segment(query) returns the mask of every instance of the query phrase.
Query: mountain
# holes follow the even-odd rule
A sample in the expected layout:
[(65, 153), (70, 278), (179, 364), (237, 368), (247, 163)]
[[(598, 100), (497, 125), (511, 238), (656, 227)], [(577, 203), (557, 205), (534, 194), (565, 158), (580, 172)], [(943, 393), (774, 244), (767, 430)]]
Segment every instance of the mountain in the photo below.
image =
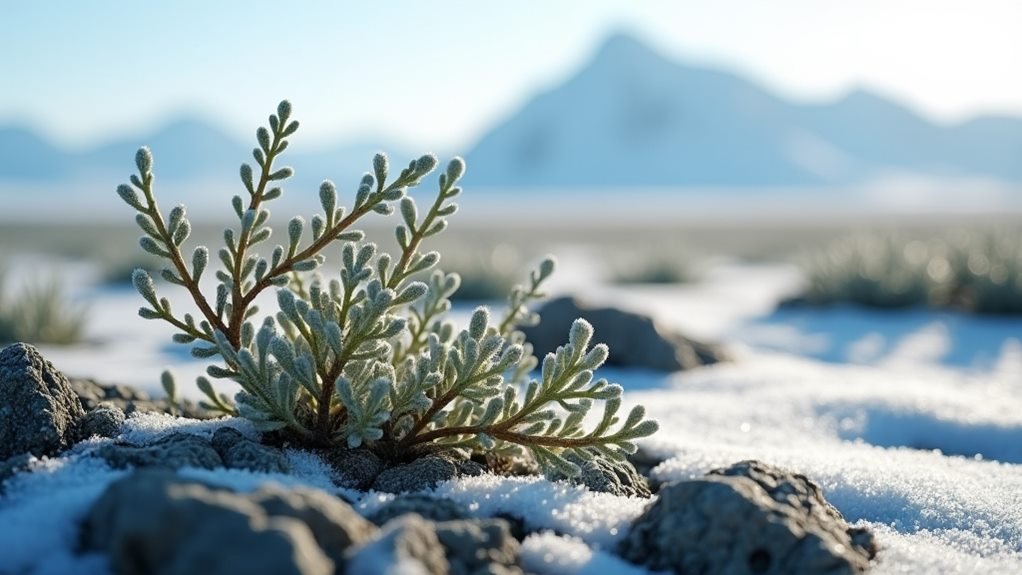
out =
[(46, 179), (60, 179), (66, 177), (71, 167), (64, 152), (28, 128), (20, 126), (0, 127), (0, 179), (25, 179), (29, 180)]
[[(918, 176), (954, 181), (958, 178), (1022, 184), (1022, 118), (986, 116), (953, 125), (936, 124), (904, 105), (864, 90), (855, 90), (834, 101), (816, 103), (792, 102), (735, 73), (672, 61), (629, 35), (617, 34), (608, 38), (581, 69), (557, 86), (528, 100), (521, 109), (489, 129), (467, 150), (467, 187), (576, 189), (638, 187), (731, 189), (825, 187)], [(180, 189), (181, 201), (205, 200), (209, 191), (220, 193), (226, 184), (238, 186), (237, 168), (242, 161), (252, 162), (253, 137), (241, 142), (219, 129), (213, 120), (181, 115), (154, 131), (102, 143), (86, 150), (66, 150), (23, 126), (0, 126), (0, 197), (26, 190), (52, 198), (71, 198), (124, 181), (133, 169), (134, 152), (141, 143), (153, 148), (159, 182)], [(416, 156), (404, 148), (362, 139), (318, 147), (307, 145), (300, 136), (294, 140), (283, 161), (297, 170), (289, 188), (313, 193), (323, 178), (333, 179), (343, 191), (353, 189), (378, 149), (389, 152), (396, 167)]]
[(522, 108), (484, 134), (467, 154), (468, 172), (465, 185), (504, 187), (587, 187), (674, 186), (737, 187), (827, 185), (857, 183), (891, 175), (978, 177), (1022, 183), (1022, 118), (984, 117), (953, 126), (936, 125), (903, 105), (859, 89), (833, 102), (813, 104), (791, 102), (733, 73), (671, 61), (629, 35), (611, 35), (579, 72), (560, 85), (529, 100)]
[[(160, 182), (182, 184), (194, 182), (238, 182), (238, 168), (242, 162), (254, 163), (251, 153), (256, 144), (254, 136), (251, 142), (243, 143), (226, 134), (212, 122), (194, 116), (183, 116), (172, 120), (153, 132), (108, 141), (84, 150), (69, 150), (53, 144), (30, 129), (18, 126), (0, 127), (0, 183), (12, 187), (19, 185), (47, 186), (56, 193), (67, 183), (104, 182), (107, 187), (126, 180), (134, 169), (133, 156), (140, 145), (149, 145), (155, 156), (155, 171)], [(384, 150), (400, 165), (416, 156), (401, 146), (388, 146), (357, 141), (317, 148), (308, 146), (297, 137), (279, 163), (295, 167), (296, 175), (290, 182), (293, 187), (302, 186), (314, 191), (324, 178), (334, 179), (340, 188), (355, 189), (362, 174), (371, 171), (372, 156), (378, 151)], [(66, 194), (77, 193), (78, 187), (68, 185)]]

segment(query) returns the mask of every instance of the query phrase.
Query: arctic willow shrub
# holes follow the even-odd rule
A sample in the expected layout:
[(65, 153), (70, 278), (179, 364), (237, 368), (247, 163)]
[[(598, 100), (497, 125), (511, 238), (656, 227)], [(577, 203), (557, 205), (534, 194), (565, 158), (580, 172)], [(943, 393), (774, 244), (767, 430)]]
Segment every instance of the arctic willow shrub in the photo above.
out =
[[(143, 318), (165, 320), (177, 330), (174, 341), (192, 345), (193, 355), (223, 362), (207, 368), (209, 377), (236, 380), (242, 389), (231, 403), (203, 376), (196, 383), (209, 399), (207, 407), (248, 418), (261, 430), (278, 430), (312, 444), (366, 447), (387, 458), (406, 457), (434, 449), (459, 449), (513, 454), (527, 448), (545, 469), (577, 474), (578, 468), (564, 458), (565, 452), (620, 458), (635, 449), (634, 439), (653, 434), (658, 427), (638, 405), (621, 421), (621, 388), (593, 375), (609, 354), (605, 345), (590, 346), (593, 330), (583, 319), (571, 326), (567, 344), (543, 359), (538, 379), (529, 377), (538, 364), (518, 327), (539, 320), (526, 306), (542, 295), (541, 286), (554, 269), (553, 259), (544, 261), (524, 285), (513, 288), (506, 313), (495, 322), (485, 307), (475, 310), (467, 328), (459, 332), (445, 319), (459, 276), (434, 270), (427, 283), (410, 279), (438, 266), (439, 254), (421, 249), (424, 240), (445, 230), (465, 164), (456, 157), (439, 176), (439, 191), (423, 216), (408, 193), (438, 164), (430, 154), (413, 161), (394, 176), (384, 154), (373, 158), (373, 173), (363, 176), (349, 209), (340, 205), (334, 184), (325, 180), (318, 191), (324, 213), (313, 216), (308, 226), (301, 216), (289, 221), (284, 242), (260, 253), (272, 236), (266, 204), (282, 195), (281, 182), (293, 174), (291, 168), (273, 166), (298, 127), (286, 100), (256, 133), (255, 167), (243, 163), (239, 172), (246, 193), (231, 200), (238, 226), (224, 230), (224, 247), (217, 251), (216, 289), (209, 298), (199, 286), (211, 260), (209, 249), (200, 245), (184, 255), (190, 227), (183, 205), (164, 215), (154, 197), (153, 155), (144, 147), (135, 156), (138, 173), (116, 191), (137, 213), (141, 248), (167, 262), (161, 278), (187, 291), (199, 314), (175, 312), (168, 299), (159, 297), (149, 273), (136, 269), (132, 281), (148, 305), (138, 311)], [(399, 212), (396, 234), (399, 254), (382, 253), (352, 226), (369, 213), (388, 214)], [(276, 289), (278, 312), (257, 322), (256, 296), (268, 289)], [(328, 281), (309, 273), (324, 265), (327, 250), (340, 254), (340, 270)], [(599, 401), (604, 413), (590, 429), (583, 426), (587, 413)]]
[(863, 234), (842, 238), (808, 257), (802, 264), (807, 278), (807, 287), (802, 297), (807, 303), (822, 304), (846, 302), (875, 307), (889, 308), (915, 306), (950, 308), (979, 313), (1022, 314), (1022, 236), (1011, 232), (959, 230), (924, 239), (915, 239), (889, 234)]
[(37, 344), (71, 345), (81, 342), (84, 336), (87, 320), (87, 309), (70, 303), (66, 296), (63, 284), (55, 276), (48, 279), (37, 279), (24, 285), (20, 292), (9, 298), (4, 292), (4, 280), (0, 273), (0, 346), (15, 342), (27, 342)]

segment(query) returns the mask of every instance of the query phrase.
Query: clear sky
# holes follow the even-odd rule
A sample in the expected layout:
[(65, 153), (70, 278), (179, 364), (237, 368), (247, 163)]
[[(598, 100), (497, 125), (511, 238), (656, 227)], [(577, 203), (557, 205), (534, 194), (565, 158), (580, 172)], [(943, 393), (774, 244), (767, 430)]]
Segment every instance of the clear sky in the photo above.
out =
[(16, 122), (34, 127), (63, 144), (82, 145), (103, 137), (140, 132), (180, 112), (198, 112), (246, 138), (282, 96), (293, 100), (298, 118), (304, 120), (303, 136), (313, 143), (368, 135), (451, 152), (463, 152), (481, 130), (579, 66), (607, 33), (625, 29), (672, 57), (694, 63), (717, 65), (738, 71), (787, 96), (802, 99), (830, 99), (861, 85), (904, 101), (933, 118), (951, 122), (980, 112), (1022, 114), (1022, 2), (1015, 0), (782, 0), (644, 1), (564, 0), (488, 2), (475, 0), (363, 2), (290, 2), (186, 0), (156, 2), (109, 0), (78, 1), (0, 0), (0, 123)]

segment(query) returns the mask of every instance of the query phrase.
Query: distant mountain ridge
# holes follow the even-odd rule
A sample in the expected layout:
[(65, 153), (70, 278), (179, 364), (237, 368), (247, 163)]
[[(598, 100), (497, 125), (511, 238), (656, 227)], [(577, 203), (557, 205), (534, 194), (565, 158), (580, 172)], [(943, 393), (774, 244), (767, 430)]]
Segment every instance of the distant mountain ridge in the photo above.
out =
[(859, 89), (834, 102), (805, 104), (788, 101), (739, 76), (719, 70), (689, 66), (668, 59), (627, 34), (611, 36), (579, 72), (556, 87), (532, 98), (519, 110), (482, 136), (468, 153), (466, 185), (506, 187), (553, 187), (700, 186), (744, 187), (854, 184), (889, 175), (984, 178), (1022, 183), (1022, 118), (982, 117), (952, 126), (936, 125), (901, 104)]
[[(237, 181), (239, 166), (243, 161), (255, 165), (251, 153), (255, 145), (254, 133), (250, 143), (243, 143), (226, 134), (211, 122), (192, 116), (183, 116), (170, 121), (151, 133), (111, 140), (81, 151), (68, 150), (49, 142), (32, 130), (17, 126), (0, 127), (0, 182), (60, 185), (75, 180), (116, 182), (125, 181), (134, 169), (133, 159), (138, 146), (147, 145), (153, 150), (157, 177), (160, 181), (182, 183), (197, 181)], [(384, 142), (352, 141), (337, 145), (315, 148), (309, 147), (297, 137), (281, 160), (281, 165), (292, 165), (296, 171), (295, 183), (305, 186), (316, 186), (324, 179), (333, 179), (340, 186), (355, 188), (362, 174), (371, 171), (372, 156), (379, 151), (387, 152), (395, 162), (405, 162), (417, 157), (400, 146), (387, 146)]]
[[(469, 186), (516, 188), (726, 187), (738, 188), (846, 185), (894, 175), (989, 179), (1013, 184), (1022, 183), (1022, 118), (985, 116), (949, 126), (935, 124), (899, 103), (860, 89), (826, 103), (796, 103), (785, 99), (734, 73), (673, 62), (629, 35), (611, 35), (578, 72), (559, 85), (530, 99), (517, 111), (485, 132), (465, 154), (469, 168), (464, 183)], [(132, 160), (138, 145), (149, 145), (155, 153), (157, 176), (163, 182), (236, 182), (239, 163), (250, 160), (254, 141), (238, 141), (204, 118), (179, 117), (151, 133), (108, 141), (83, 151), (66, 150), (23, 126), (0, 126), (0, 195), (5, 184), (50, 186), (54, 195), (75, 193), (63, 188), (69, 182), (110, 185), (125, 180), (133, 168)], [(343, 188), (355, 185), (361, 174), (370, 169), (372, 153), (382, 149), (398, 164), (417, 156), (416, 151), (382, 142), (351, 141), (313, 149), (298, 137), (283, 161), (297, 170), (294, 185), (311, 188), (327, 177)]]

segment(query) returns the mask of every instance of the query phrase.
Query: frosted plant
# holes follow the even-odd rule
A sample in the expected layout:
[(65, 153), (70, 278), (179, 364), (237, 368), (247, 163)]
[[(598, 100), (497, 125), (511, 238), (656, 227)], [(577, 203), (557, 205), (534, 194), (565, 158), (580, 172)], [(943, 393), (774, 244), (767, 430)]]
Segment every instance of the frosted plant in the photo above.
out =
[[(412, 161), (393, 178), (386, 155), (375, 155), (372, 173), (362, 177), (350, 209), (339, 205), (334, 183), (323, 181), (318, 194), (324, 213), (313, 216), (309, 226), (301, 216), (290, 219), (284, 242), (259, 254), (272, 236), (266, 204), (284, 193), (278, 184), (292, 175), (292, 169), (273, 165), (298, 127), (286, 100), (257, 132), (256, 168), (243, 163), (239, 174), (247, 194), (231, 200), (238, 226), (224, 230), (224, 247), (217, 252), (216, 289), (209, 298), (199, 288), (211, 260), (208, 248), (199, 245), (186, 258), (184, 248), (191, 228), (183, 205), (164, 215), (154, 197), (153, 157), (146, 147), (136, 153), (137, 175), (116, 191), (137, 213), (141, 248), (167, 262), (161, 278), (187, 290), (199, 314), (175, 312), (166, 298), (159, 297), (150, 274), (140, 269), (133, 273), (133, 283), (148, 305), (138, 311), (143, 318), (165, 320), (175, 328), (174, 341), (192, 345), (192, 355), (221, 362), (206, 369), (209, 377), (235, 380), (242, 389), (231, 402), (204, 376), (196, 382), (208, 399), (207, 408), (248, 418), (261, 430), (282, 432), (308, 443), (329, 446), (367, 447), (384, 457), (404, 457), (435, 449), (483, 450), (511, 454), (527, 448), (544, 468), (574, 475), (579, 468), (564, 458), (565, 452), (620, 458), (635, 449), (634, 440), (655, 433), (657, 426), (639, 405), (621, 419), (621, 388), (593, 375), (609, 354), (605, 345), (590, 346), (593, 330), (583, 319), (573, 323), (567, 344), (543, 359), (538, 377), (530, 376), (539, 363), (517, 327), (539, 321), (527, 306), (542, 295), (542, 284), (554, 270), (554, 260), (544, 260), (525, 285), (512, 288), (507, 312), (496, 322), (485, 307), (475, 310), (467, 328), (459, 331), (445, 318), (460, 277), (437, 270), (440, 254), (422, 250), (423, 241), (445, 230), (466, 165), (456, 157), (439, 176), (439, 191), (423, 216), (407, 192), (435, 168), (437, 160), (429, 154)], [(395, 231), (400, 254), (383, 253), (352, 226), (368, 213), (393, 214), (396, 206), (400, 219)], [(327, 250), (340, 254), (340, 270), (329, 282), (309, 273), (324, 265)], [(275, 288), (278, 312), (258, 322), (257, 295)], [(586, 416), (598, 401), (604, 409), (591, 428), (584, 427)], [(412, 280), (431, 270), (428, 283)]]

